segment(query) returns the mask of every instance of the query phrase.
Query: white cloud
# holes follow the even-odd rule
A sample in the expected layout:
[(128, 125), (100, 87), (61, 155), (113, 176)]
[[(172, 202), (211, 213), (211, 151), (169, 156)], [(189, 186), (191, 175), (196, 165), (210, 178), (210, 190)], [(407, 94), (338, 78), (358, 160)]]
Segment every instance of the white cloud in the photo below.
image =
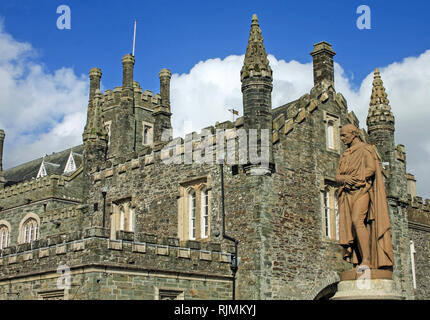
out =
[[(231, 55), (222, 60), (218, 58), (199, 62), (186, 74), (173, 74), (171, 83), (172, 122), (175, 136), (184, 136), (184, 121), (191, 121), (193, 130), (198, 131), (202, 128), (212, 125), (217, 121), (222, 122), (232, 119), (232, 114), (227, 110), (233, 108), (243, 113), (240, 75), (240, 71), (243, 65), (244, 56)], [(311, 89), (313, 85), (312, 72), (312, 63), (302, 64), (296, 61), (286, 62), (282, 60), (278, 60), (272, 55), (268, 56), (273, 72), (274, 79), (272, 97), (272, 105), (276, 107), (298, 98)]]
[(35, 62), (36, 53), (30, 44), (16, 41), (4, 31), (2, 22), (0, 20), (0, 105), (1, 111), (0, 126), (6, 133), (4, 167), (8, 168), (44, 155), (44, 154), (62, 150), (66, 148), (82, 143), (82, 132), (85, 124), (88, 89), (88, 82), (85, 76), (76, 76), (72, 69), (62, 68), (52, 73), (47, 72), (42, 64)]
[[(30, 44), (16, 41), (5, 32), (0, 20), (0, 128), (5, 129), (7, 137), (5, 148), (4, 167), (8, 168), (55, 151), (61, 150), (82, 143), (82, 134), (86, 119), (86, 111), (88, 95), (88, 81), (86, 75), (76, 76), (71, 68), (62, 68), (51, 73), (46, 71), (40, 63), (35, 62), (35, 51)], [(430, 139), (426, 123), (430, 117), (429, 95), (430, 81), (430, 50), (417, 57), (411, 57), (387, 66), (379, 66), (396, 121), (396, 142), (406, 145), (408, 166), (407, 171), (416, 174), (418, 193), (430, 199), (430, 176), (427, 171), (430, 160)], [(183, 135), (184, 121), (192, 122), (192, 129), (197, 131), (218, 121), (231, 120), (232, 115), (226, 109), (234, 108), (242, 113), (242, 100), (240, 74), (244, 56), (231, 55), (223, 59), (217, 58), (199, 62), (186, 74), (174, 74), (171, 81), (172, 119), (175, 136)], [(274, 79), (272, 97), (272, 106), (276, 107), (296, 99), (311, 89), (313, 84), (312, 63), (280, 60), (269, 54), (269, 60), (273, 71)], [(353, 88), (351, 79), (339, 64), (335, 64), (335, 84), (338, 92), (342, 92), (348, 101), (349, 109), (354, 111), (364, 128), (371, 90), (372, 72), (365, 78), (358, 89)]]

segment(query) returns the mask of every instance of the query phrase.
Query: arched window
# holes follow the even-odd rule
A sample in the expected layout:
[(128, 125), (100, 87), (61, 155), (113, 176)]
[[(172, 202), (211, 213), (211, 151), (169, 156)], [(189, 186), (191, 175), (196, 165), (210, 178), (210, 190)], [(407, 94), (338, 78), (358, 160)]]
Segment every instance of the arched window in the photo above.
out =
[(153, 144), (153, 125), (144, 121), (142, 123), (142, 144), (145, 145), (149, 145)]
[(196, 239), (196, 194), (194, 190), (191, 190), (189, 194), (189, 237), (192, 241)]
[(123, 199), (117, 201), (113, 203), (112, 213), (110, 219), (111, 239), (116, 239), (116, 235), (117, 231), (134, 232), (134, 210), (136, 209), (131, 207), (131, 199)]
[(209, 205), (208, 190), (204, 188), (201, 192), (201, 238), (207, 238), (209, 233)]
[(178, 237), (181, 242), (189, 240), (198, 240), (209, 241), (211, 229), (211, 184), (207, 182), (207, 178), (200, 178), (182, 183), (179, 187), (178, 210)]
[(327, 151), (339, 153), (340, 151), (340, 131), (339, 133), (340, 122), (339, 118), (337, 115), (329, 114), (324, 111), (325, 132), (326, 134), (326, 149)]
[(144, 129), (143, 138), (144, 136), (143, 143), (144, 145), (148, 145), (148, 139), (149, 129), (150, 128), (146, 127)]
[(332, 240), (339, 240), (339, 217), (338, 204), (337, 189), (334, 182), (325, 182), (325, 188), (321, 190), (322, 212), (322, 227), (324, 232), (324, 236)]
[(26, 243), (30, 243), (38, 239), (38, 224), (35, 218), (29, 218), (23, 225), (23, 231), (22, 229), (23, 235), (23, 242)]
[(1, 250), (7, 247), (8, 247), (9, 243), (9, 228), (5, 225), (0, 225), (0, 248)]

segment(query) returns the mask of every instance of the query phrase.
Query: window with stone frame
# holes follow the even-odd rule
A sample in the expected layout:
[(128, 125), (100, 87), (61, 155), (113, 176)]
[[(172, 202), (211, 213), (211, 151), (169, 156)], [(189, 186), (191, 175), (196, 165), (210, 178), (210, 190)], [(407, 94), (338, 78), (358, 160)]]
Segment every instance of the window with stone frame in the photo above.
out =
[(116, 239), (116, 232), (121, 231), (134, 232), (135, 220), (135, 209), (132, 205), (131, 198), (126, 198), (128, 199), (124, 199), (112, 202), (112, 212), (110, 218), (111, 239)]
[(325, 237), (334, 240), (339, 240), (339, 219), (338, 202), (337, 189), (333, 181), (325, 184), (323, 189), (321, 191), (321, 201), (322, 227), (323, 233)]
[(201, 191), (201, 228), (200, 226), (201, 232), (201, 238), (203, 239), (208, 237), (209, 233), (209, 191), (205, 188), (204, 187)]
[(0, 226), (0, 250), (1, 250), (9, 246), (9, 235), (10, 233), (9, 228), (7, 225), (3, 224), (1, 225)]
[(162, 289), (158, 289), (156, 295), (157, 293), (156, 299), (159, 300), (184, 300), (184, 291), (182, 290)]
[(30, 243), (38, 239), (39, 228), (38, 223), (35, 218), (30, 218), (23, 224), (22, 231), (23, 239), (23, 243)]
[(210, 217), (211, 207), (210, 203), (211, 193), (206, 177), (186, 182), (180, 184), (179, 191), (180, 195), (178, 201), (178, 237), (180, 241), (193, 240), (201, 240), (210, 238), (210, 225), (211, 219)]
[(340, 152), (340, 124), (339, 117), (328, 113), (324, 112), (325, 131), (326, 141), (326, 149), (329, 151), (334, 151), (338, 153)]
[(143, 121), (142, 122), (142, 145), (148, 145), (148, 146), (153, 144), (153, 124)]

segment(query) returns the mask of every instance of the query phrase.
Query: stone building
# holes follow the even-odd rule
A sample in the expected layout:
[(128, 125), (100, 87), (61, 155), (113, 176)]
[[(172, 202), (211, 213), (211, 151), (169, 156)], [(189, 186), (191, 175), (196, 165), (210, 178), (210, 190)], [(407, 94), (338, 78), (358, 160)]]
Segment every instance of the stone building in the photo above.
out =
[[(344, 149), (339, 137), (340, 127), (348, 123), (359, 124), (343, 95), (334, 89), (333, 48), (326, 42), (316, 43), (313, 49), (314, 87), (297, 100), (272, 108), (271, 95), (273, 79), (258, 20), (254, 14), (243, 67), (240, 73), (243, 97), (243, 116), (233, 122), (227, 121), (177, 139), (171, 137), (171, 116), (175, 106), (170, 104), (170, 70), (160, 70), (160, 94), (144, 91), (133, 78), (134, 56), (123, 56), (123, 86), (100, 92), (101, 69), (90, 69), (90, 87), (87, 122), (83, 134), (83, 144), (3, 171), (0, 158), (0, 299), (232, 299), (233, 279), (230, 266), (236, 250), (233, 242), (223, 238), (223, 205), (225, 209), (225, 233), (237, 240), (240, 262), (235, 281), (236, 299), (326, 299), (334, 294), (341, 272), (351, 267), (342, 260), (341, 249), (337, 242), (337, 205), (335, 175), (339, 158)], [(393, 248), (395, 256), (394, 277), (398, 291), (407, 299), (430, 299), (430, 240), (430, 202), (417, 196), (414, 176), (406, 172), (406, 154), (404, 145), (396, 145), (394, 140), (395, 120), (379, 72), (375, 70), (366, 130), (360, 129), (361, 139), (375, 146), (382, 162), (390, 213)], [(268, 154), (266, 165), (256, 163), (246, 157), (240, 161), (236, 146), (247, 139), (258, 152)], [(218, 165), (219, 154), (227, 155), (224, 166)], [(0, 157), (3, 150), (4, 132), (0, 130)], [(257, 129), (257, 140), (252, 139), (250, 129)], [(220, 180), (223, 167), (224, 191)], [(193, 161), (205, 157), (211, 161)], [(214, 158), (215, 145), (218, 152)]]

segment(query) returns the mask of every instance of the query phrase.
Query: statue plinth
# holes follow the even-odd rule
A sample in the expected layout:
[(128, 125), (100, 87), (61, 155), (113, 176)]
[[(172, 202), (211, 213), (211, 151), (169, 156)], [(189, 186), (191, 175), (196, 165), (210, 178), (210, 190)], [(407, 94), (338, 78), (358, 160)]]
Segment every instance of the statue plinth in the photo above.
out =
[(367, 279), (363, 280), (347, 280), (339, 282), (338, 289), (336, 293), (330, 300), (402, 300), (405, 298), (396, 290), (395, 281), (388, 279)]
[(392, 279), (392, 269), (375, 269), (364, 266), (362, 267), (355, 267), (354, 269), (341, 273), (340, 278), (341, 280), (338, 285), (338, 289), (336, 293), (332, 298), (332, 300), (401, 300), (405, 298), (396, 290), (395, 282)]
[(366, 268), (368, 269), (363, 268), (359, 269), (360, 268), (356, 267), (355, 268), (345, 272), (341, 273), (340, 278), (341, 281), (355, 280), (368, 278), (373, 279), (383, 279), (392, 280), (392, 270), (390, 269), (380, 269)]

